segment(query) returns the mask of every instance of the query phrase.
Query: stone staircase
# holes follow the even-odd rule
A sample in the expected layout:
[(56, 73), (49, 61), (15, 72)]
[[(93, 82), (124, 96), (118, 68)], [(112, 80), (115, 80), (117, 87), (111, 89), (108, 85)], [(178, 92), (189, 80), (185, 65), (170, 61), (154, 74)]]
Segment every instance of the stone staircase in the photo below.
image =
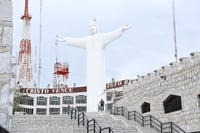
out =
[(86, 133), (86, 128), (82, 126), (78, 126), (77, 123), (77, 121), (73, 120), (72, 121), (68, 115), (25, 115), (17, 114), (19, 115), (14, 115), (12, 119), (11, 133)]
[[(99, 111), (100, 112), (92, 112), (86, 113), (87, 120), (88, 119), (95, 119), (99, 125), (99, 126), (104, 127), (109, 127), (107, 126), (111, 127), (111, 128), (114, 132), (115, 133), (141, 133), (135, 126), (131, 124), (127, 124), (125, 120), (121, 120), (124, 118), (120, 117), (120, 119), (119, 116), (115, 116), (108, 113)], [(114, 118), (117, 117), (118, 117), (118, 118)]]
[[(13, 116), (12, 121), (11, 132), (9, 133), (86, 133), (87, 131), (85, 126), (78, 126), (77, 119), (72, 121), (69, 115), (26, 115), (18, 114)], [(117, 115), (111, 115), (110, 113), (104, 112), (98, 111), (100, 112), (89, 112), (85, 113), (86, 116), (88, 120), (95, 119), (99, 126), (103, 127), (101, 128), (107, 127), (111, 127), (114, 133), (156, 133), (152, 129), (143, 127), (136, 122), (132, 120), (127, 120), (125, 117)], [(102, 131), (102, 133), (108, 133), (108, 131)]]
[(138, 133), (159, 133), (157, 131), (153, 129), (148, 126), (146, 126), (142, 127), (141, 124), (140, 124), (137, 122), (133, 120), (126, 120), (128, 119), (123, 116), (119, 115), (110, 115), (114, 118), (112, 119), (119, 120), (123, 121), (126, 125), (131, 126), (133, 126), (134, 124), (134, 126), (138, 131)]

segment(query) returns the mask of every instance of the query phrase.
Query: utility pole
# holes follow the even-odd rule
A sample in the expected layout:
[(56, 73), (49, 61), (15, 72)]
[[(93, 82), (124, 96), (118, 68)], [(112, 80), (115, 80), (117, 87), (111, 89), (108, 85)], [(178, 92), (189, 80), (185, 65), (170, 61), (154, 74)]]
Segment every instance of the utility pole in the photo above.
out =
[(173, 24), (174, 38), (175, 51), (175, 55), (174, 55), (177, 63), (178, 60), (177, 50), (177, 46), (176, 33), (176, 25), (175, 12), (175, 5), (174, 0), (172, 0), (172, 4), (173, 16)]

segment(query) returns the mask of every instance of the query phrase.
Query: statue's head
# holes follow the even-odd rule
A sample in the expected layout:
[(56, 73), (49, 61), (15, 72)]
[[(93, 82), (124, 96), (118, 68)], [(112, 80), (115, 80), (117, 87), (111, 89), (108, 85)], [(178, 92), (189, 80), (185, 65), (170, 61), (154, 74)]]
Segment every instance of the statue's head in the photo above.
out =
[(95, 17), (92, 22), (91, 20), (89, 27), (90, 27), (91, 36), (92, 35), (94, 35), (98, 33), (98, 28)]

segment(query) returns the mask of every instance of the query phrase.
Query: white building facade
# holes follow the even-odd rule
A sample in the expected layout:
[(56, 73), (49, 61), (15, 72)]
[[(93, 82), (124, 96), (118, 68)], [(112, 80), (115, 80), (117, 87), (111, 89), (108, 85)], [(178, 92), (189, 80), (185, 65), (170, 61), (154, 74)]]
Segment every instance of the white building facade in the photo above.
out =
[[(63, 88), (21, 88), (20, 91), (19, 106), (21, 107), (18, 109), (14, 111), (17, 112), (24, 112), (25, 114), (42, 115), (49, 115), (64, 114), (68, 113), (70, 107), (76, 108), (78, 111), (82, 112), (86, 112), (87, 110), (87, 88), (86, 86), (78, 87), (68, 88), (64, 86)], [(106, 84), (106, 92), (105, 111), (111, 111), (112, 108), (115, 102), (123, 97), (123, 93), (125, 86), (131, 83), (131, 80), (120, 80), (122, 81), (118, 81)], [(93, 108), (98, 108), (98, 104), (97, 106)], [(100, 98), (99, 101), (101, 100)]]
[(68, 111), (69, 107), (77, 108), (78, 111), (84, 111), (84, 113), (87, 109), (87, 105), (86, 107), (87, 102), (86, 87), (77, 87), (73, 88), (54, 88), (56, 89), (48, 88), (44, 89), (30, 88), (21, 88), (20, 90), (21, 94), (20, 103), (20, 110), (16, 110), (22, 112), (23, 112), (27, 114), (40, 115), (49, 115), (62, 114), (66, 114)]

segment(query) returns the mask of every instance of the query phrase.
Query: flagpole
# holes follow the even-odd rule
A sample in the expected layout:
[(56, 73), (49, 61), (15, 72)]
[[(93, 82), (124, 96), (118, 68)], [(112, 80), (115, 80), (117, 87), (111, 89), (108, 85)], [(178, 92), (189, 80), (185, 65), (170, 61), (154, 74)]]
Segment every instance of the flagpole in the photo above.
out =
[(177, 46), (176, 33), (176, 26), (175, 13), (175, 7), (174, 0), (172, 0), (172, 4), (173, 14), (173, 23), (174, 37), (175, 51), (175, 55), (174, 55), (177, 63), (178, 58), (177, 60), (178, 56), (177, 53)]

